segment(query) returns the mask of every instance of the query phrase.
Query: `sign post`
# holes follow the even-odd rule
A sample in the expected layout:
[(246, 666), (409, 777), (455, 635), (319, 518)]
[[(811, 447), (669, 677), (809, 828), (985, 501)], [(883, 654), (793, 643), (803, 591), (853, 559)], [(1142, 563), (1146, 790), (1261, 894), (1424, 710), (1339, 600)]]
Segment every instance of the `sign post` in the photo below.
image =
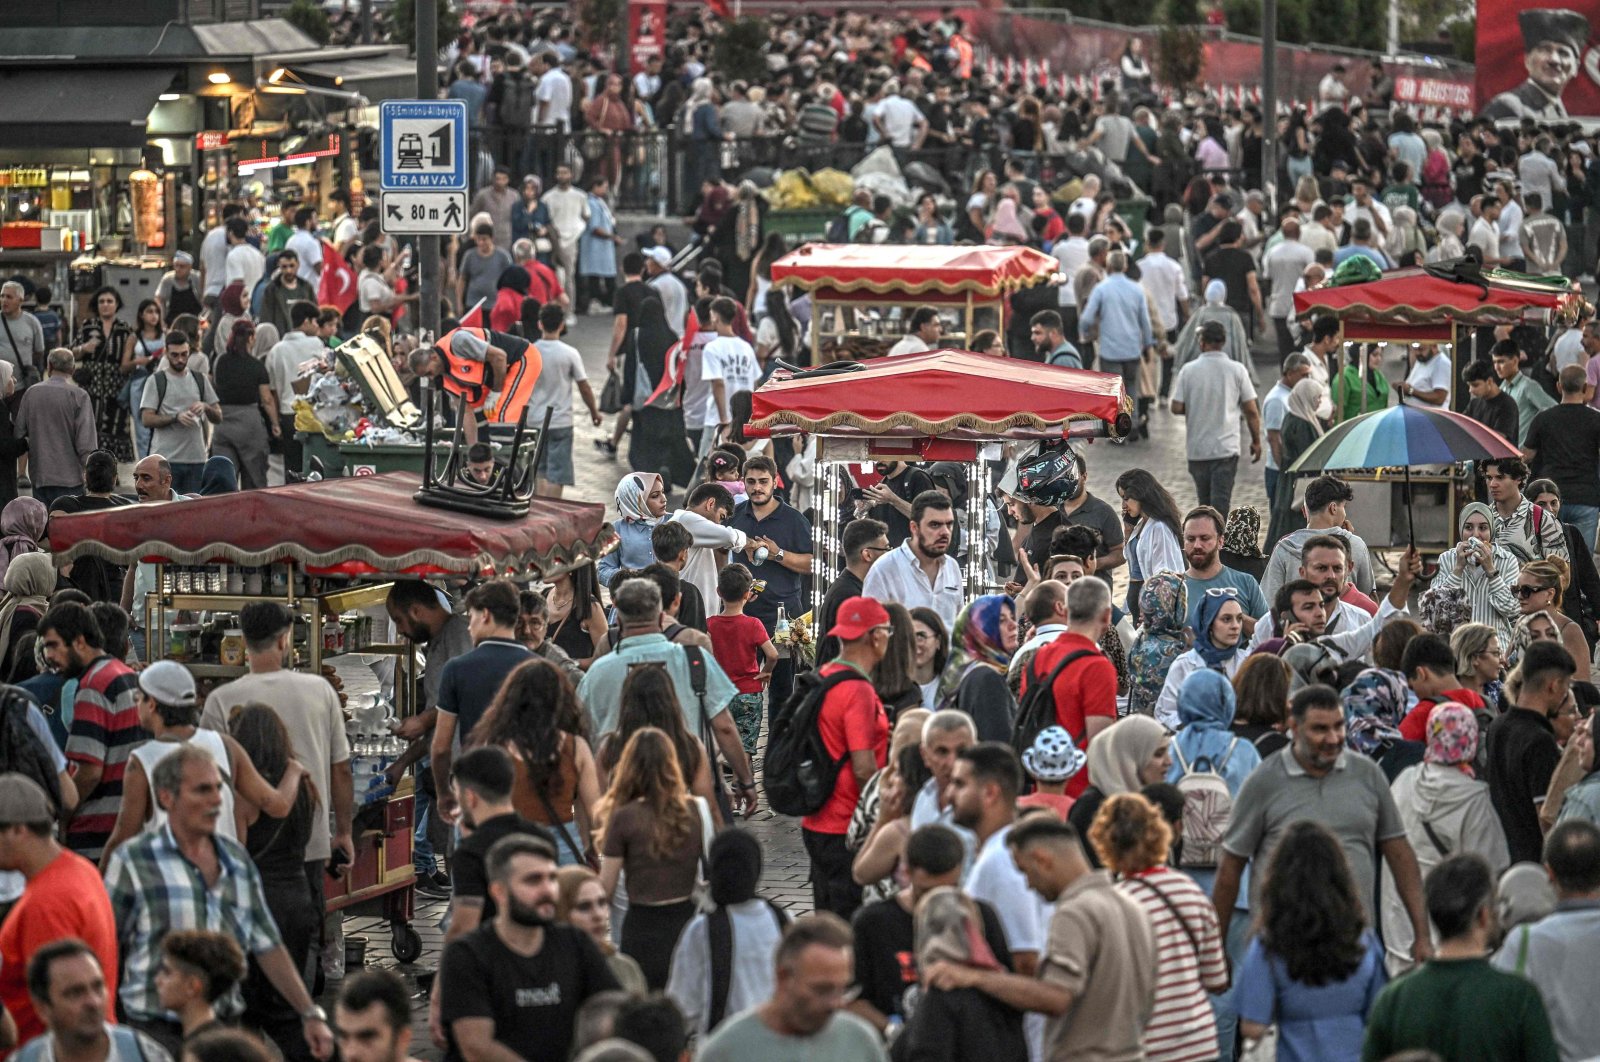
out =
[[(415, 41), (414, 45), (417, 67), (416, 95), (423, 100), (436, 101), (439, 93), (439, 52), (436, 2), (430, 0), (414, 4)], [(423, 235), (418, 240), (419, 290), (418, 318), (420, 326), (427, 335), (438, 338), (441, 323), (440, 302), (440, 244), (437, 236)], [(467, 183), (463, 180), (461, 191), (467, 191)], [(465, 116), (463, 112), (463, 137), (465, 133)]]

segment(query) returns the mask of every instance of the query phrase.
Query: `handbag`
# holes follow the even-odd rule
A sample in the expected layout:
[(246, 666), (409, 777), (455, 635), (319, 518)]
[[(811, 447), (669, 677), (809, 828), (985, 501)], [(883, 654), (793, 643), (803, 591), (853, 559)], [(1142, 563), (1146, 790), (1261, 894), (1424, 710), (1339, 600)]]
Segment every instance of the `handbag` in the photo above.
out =
[(608, 415), (617, 414), (623, 407), (621, 378), (617, 370), (610, 370), (608, 374), (599, 399), (599, 407), (601, 412)]
[(559, 817), (542, 786), (533, 786), (546, 813), (549, 817), (551, 826), (558, 832), (570, 851), (576, 853), (584, 865), (595, 871), (599, 870), (598, 859), (592, 850), (579, 847), (564, 821)]
[(1278, 1033), (1277, 1025), (1273, 1025), (1257, 1040), (1244, 1040), (1239, 1062), (1276, 1062)]

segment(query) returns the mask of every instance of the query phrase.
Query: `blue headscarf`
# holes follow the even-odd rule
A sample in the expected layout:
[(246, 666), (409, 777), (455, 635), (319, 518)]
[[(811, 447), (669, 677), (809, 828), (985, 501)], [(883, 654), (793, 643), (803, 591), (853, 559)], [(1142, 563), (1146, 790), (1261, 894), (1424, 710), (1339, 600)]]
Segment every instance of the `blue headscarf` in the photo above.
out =
[(1207, 594), (1200, 600), (1194, 639), (1194, 648), (1209, 668), (1220, 668), (1233, 659), (1240, 649), (1239, 643), (1224, 649), (1212, 644), (1210, 633), (1211, 626), (1223, 607), (1228, 603), (1243, 605), (1237, 595), (1217, 595)]
[(1193, 770), (1215, 770), (1222, 774), (1232, 794), (1236, 795), (1248, 775), (1260, 762), (1260, 756), (1253, 744), (1238, 737), (1231, 729), (1236, 709), (1235, 692), (1229, 680), (1217, 671), (1202, 668), (1187, 676), (1177, 694), (1177, 706), (1180, 728), (1174, 740), (1173, 766), (1169, 769), (1168, 781), (1175, 782), (1184, 775), (1183, 763)]
[(214, 455), (207, 460), (203, 467), (199, 495), (204, 496), (237, 492), (239, 488), (235, 467), (231, 459), (222, 455)]

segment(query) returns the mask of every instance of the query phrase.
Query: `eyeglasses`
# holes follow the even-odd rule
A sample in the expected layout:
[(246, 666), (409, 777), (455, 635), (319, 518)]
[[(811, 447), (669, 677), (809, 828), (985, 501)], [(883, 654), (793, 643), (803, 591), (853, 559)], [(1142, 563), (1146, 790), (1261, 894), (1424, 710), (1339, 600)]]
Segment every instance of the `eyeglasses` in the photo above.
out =
[(1532, 586), (1525, 584), (1520, 584), (1515, 588), (1515, 592), (1519, 598), (1525, 600), (1545, 591), (1555, 589), (1552, 587), (1546, 587)]
[(882, 545), (870, 544), (862, 547), (862, 549), (871, 551), (878, 554), (890, 551), (893, 547), (886, 543)]
[(930, 641), (936, 640), (936, 636), (933, 632), (925, 630), (919, 630), (914, 632), (914, 639), (919, 642)]
[(874, 633), (881, 632), (888, 636), (892, 636), (894, 629), (891, 625), (881, 625), (871, 629)]

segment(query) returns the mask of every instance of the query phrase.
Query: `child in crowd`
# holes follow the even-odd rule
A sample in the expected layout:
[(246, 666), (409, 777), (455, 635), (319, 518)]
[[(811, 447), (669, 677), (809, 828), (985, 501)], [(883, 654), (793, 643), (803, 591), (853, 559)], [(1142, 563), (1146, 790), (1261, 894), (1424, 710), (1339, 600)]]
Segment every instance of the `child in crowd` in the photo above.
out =
[(742, 457), (736, 448), (729, 446), (722, 446), (712, 451), (708, 457), (708, 479), (725, 487), (735, 496), (736, 501), (744, 496), (745, 490), (742, 478)]
[(185, 1039), (210, 1030), (223, 1027), (214, 1010), (216, 1002), (234, 989), (247, 973), (244, 955), (239, 945), (231, 936), (213, 931), (184, 930), (169, 933), (162, 941), (162, 953), (155, 980), (161, 1005), (178, 1016)]
[(722, 613), (708, 619), (714, 657), (738, 691), (730, 705), (746, 753), (754, 757), (761, 724), (763, 691), (777, 663), (777, 651), (760, 620), (745, 614), (745, 607), (750, 600), (753, 580), (750, 571), (742, 565), (730, 564), (718, 572), (717, 591), (722, 603)]
[(1034, 783), (1034, 792), (1016, 800), (1019, 807), (1050, 807), (1064, 822), (1075, 800), (1064, 793), (1067, 782), (1081, 770), (1086, 762), (1086, 755), (1076, 747), (1069, 733), (1061, 726), (1049, 726), (1040, 731), (1032, 746), (1023, 753), (1022, 760), (1025, 771)]

